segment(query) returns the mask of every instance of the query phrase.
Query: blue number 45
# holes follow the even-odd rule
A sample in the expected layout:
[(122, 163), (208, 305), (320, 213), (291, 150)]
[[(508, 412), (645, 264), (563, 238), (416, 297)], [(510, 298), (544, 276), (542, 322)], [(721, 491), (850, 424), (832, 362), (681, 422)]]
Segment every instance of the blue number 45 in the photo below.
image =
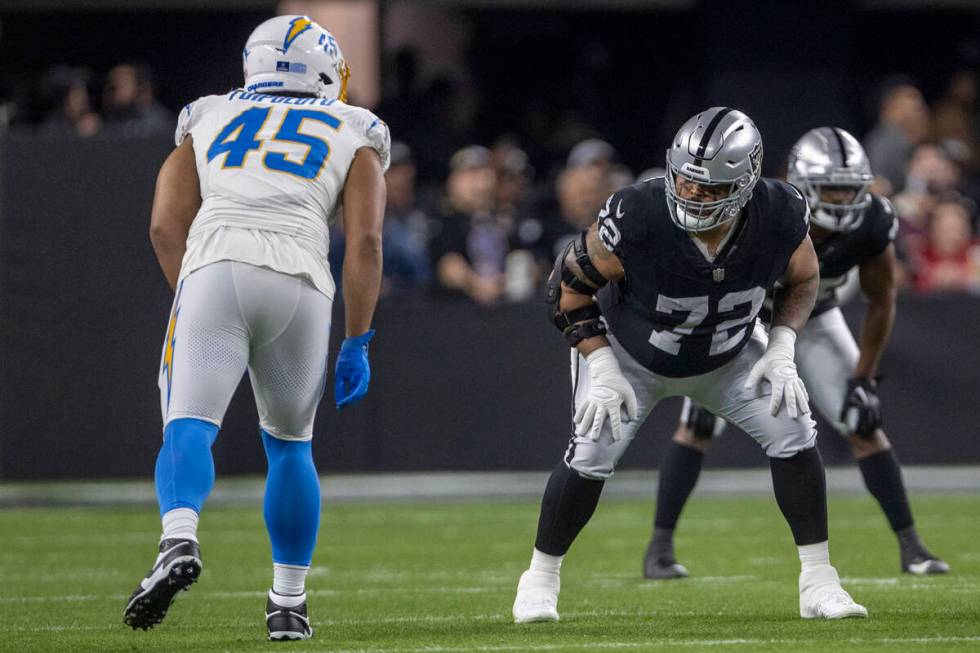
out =
[[(284, 152), (267, 151), (263, 159), (263, 165), (268, 169), (278, 172), (291, 174), (307, 179), (315, 179), (319, 174), (330, 153), (329, 144), (323, 139), (300, 132), (304, 120), (315, 120), (337, 131), (343, 124), (339, 119), (323, 111), (303, 109), (290, 109), (286, 113), (280, 126), (272, 140), (286, 142), (298, 143), (307, 147), (307, 154), (301, 162), (291, 161)], [(260, 149), (263, 142), (256, 137), (270, 115), (272, 107), (255, 107), (242, 112), (222, 128), (208, 148), (207, 159), (209, 163), (218, 156), (226, 155), (221, 168), (240, 168), (245, 164), (249, 152)]]

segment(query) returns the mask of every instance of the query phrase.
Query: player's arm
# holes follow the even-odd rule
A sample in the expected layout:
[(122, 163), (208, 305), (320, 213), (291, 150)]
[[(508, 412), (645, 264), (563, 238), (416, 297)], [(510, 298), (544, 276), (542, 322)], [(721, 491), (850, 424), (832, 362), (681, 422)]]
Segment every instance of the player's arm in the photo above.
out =
[(746, 389), (755, 387), (763, 379), (767, 379), (771, 386), (770, 413), (776, 415), (781, 405), (785, 404), (789, 417), (798, 418), (809, 413), (808, 395), (804, 385), (797, 373), (795, 362), (795, 344), (797, 335), (805, 324), (814, 305), (818, 287), (819, 275), (818, 260), (808, 234), (796, 248), (774, 293), (773, 318), (766, 352), (753, 366), (744, 385)]
[[(597, 279), (594, 274), (586, 274), (580, 262), (575, 244), (567, 248), (564, 255), (563, 263), (575, 278), (574, 287), (562, 280), (561, 285), (561, 295), (558, 306), (559, 312), (568, 315), (577, 315), (581, 311), (595, 305), (593, 296), (605, 283), (621, 281), (624, 276), (624, 270), (621, 262), (617, 256), (606, 248), (599, 238), (597, 224), (592, 224), (584, 235), (585, 247), (590, 263), (602, 279)], [(586, 356), (601, 347), (610, 345), (604, 335), (595, 336), (583, 338), (576, 346), (579, 352)], [(573, 324), (580, 324), (588, 320), (576, 320)]]
[(382, 276), (382, 234), (386, 189), (380, 157), (375, 150), (365, 147), (358, 150), (351, 165), (343, 192), (343, 219), (346, 245), (342, 276), (344, 293), (346, 328), (346, 337), (361, 336), (369, 330), (378, 298)]
[(819, 281), (819, 263), (811, 240), (808, 234), (792, 254), (785, 271), (774, 293), (772, 327), (787, 326), (798, 334), (805, 324), (814, 306), (817, 294)]
[(860, 356), (854, 372), (854, 377), (870, 379), (874, 377), (883, 352), (889, 338), (895, 317), (896, 292), (895, 271), (896, 262), (894, 245), (890, 243), (880, 255), (861, 264), (859, 268), (859, 278), (862, 291), (868, 301), (867, 310), (862, 324), (860, 338)]
[(335, 399), (338, 410), (361, 400), (367, 393), (371, 376), (368, 355), (368, 345), (375, 332), (370, 327), (378, 298), (382, 279), (382, 232), (386, 192), (382, 162), (376, 150), (366, 147), (358, 150), (351, 165), (343, 192), (343, 218), (346, 242), (342, 277), (345, 303), (345, 323), (346, 337), (341, 346), (335, 369)]
[(608, 418), (612, 440), (622, 438), (622, 407), (630, 419), (638, 419), (638, 403), (632, 387), (623, 375), (618, 362), (605, 335), (607, 327), (600, 321), (601, 314), (593, 295), (608, 283), (622, 280), (625, 274), (621, 260), (601, 241), (598, 232), (598, 225), (594, 224), (571, 243), (557, 259), (548, 281), (547, 298), (555, 307), (553, 318), (555, 326), (561, 330), (570, 344), (585, 357), (590, 381), (588, 395), (577, 403), (573, 419), (576, 435), (598, 440)]
[(186, 248), (186, 240), (191, 225), (201, 205), (200, 186), (191, 136), (187, 135), (183, 141), (168, 157), (162, 166), (157, 179), (151, 214), (150, 239), (160, 266), (171, 288), (175, 289), (182, 261)]

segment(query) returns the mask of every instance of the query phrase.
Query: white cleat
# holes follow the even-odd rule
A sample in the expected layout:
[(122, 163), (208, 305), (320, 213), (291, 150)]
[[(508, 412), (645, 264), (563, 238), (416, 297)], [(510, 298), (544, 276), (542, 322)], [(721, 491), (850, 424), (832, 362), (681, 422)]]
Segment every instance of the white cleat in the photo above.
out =
[(854, 601), (850, 595), (841, 587), (839, 576), (834, 568), (828, 564), (802, 572), (799, 579), (800, 601), (800, 616), (805, 619), (826, 619), (865, 618), (869, 615), (867, 609)]
[(558, 596), (560, 589), (560, 578), (558, 574), (538, 571), (527, 570), (522, 575), (519, 581), (517, 592), (512, 611), (515, 623), (519, 624), (546, 621), (556, 622), (560, 619), (557, 609)]

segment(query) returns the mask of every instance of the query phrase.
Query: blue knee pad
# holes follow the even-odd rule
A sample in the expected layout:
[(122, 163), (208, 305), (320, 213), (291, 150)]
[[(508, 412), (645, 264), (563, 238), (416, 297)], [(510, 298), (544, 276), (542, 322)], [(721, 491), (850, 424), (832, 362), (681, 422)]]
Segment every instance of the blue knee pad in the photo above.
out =
[(263, 430), (262, 438), (268, 462), (268, 471), (264, 502), (264, 515), (271, 542), (274, 563), (306, 566), (310, 564), (316, 543), (320, 513), (320, 484), (313, 460), (311, 442), (279, 440)]
[(155, 470), (155, 480), (158, 500), (161, 516), (174, 508), (190, 508), (199, 513), (213, 486), (215, 474), (211, 448), (218, 434), (218, 426), (198, 419), (182, 418), (169, 421), (164, 432), (164, 441), (157, 458)]

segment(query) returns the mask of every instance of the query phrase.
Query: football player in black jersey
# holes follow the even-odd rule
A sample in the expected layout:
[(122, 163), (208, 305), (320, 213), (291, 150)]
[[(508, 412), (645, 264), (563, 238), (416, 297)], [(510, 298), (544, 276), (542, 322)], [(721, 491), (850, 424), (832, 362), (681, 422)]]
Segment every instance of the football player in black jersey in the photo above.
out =
[[(694, 116), (679, 129), (667, 152), (667, 174), (618, 191), (609, 198), (596, 221), (559, 256), (548, 283), (548, 297), (555, 307), (554, 320), (571, 344), (574, 433), (564, 457), (552, 473), (545, 490), (530, 568), (520, 578), (512, 615), (517, 623), (558, 620), (559, 567), (572, 542), (592, 515), (604, 483), (655, 404), (666, 396), (690, 396), (749, 432), (769, 456), (776, 498), (797, 543), (802, 568), (799, 581), (801, 617), (808, 618), (865, 617), (868, 612), (847, 594), (829, 560), (824, 472), (805, 390), (794, 363), (795, 340), (813, 308), (818, 286), (818, 261), (807, 232), (809, 207), (799, 191), (784, 182), (761, 178), (762, 139), (754, 123), (740, 111), (717, 106)], [(757, 321), (767, 290), (779, 283), (774, 292), (773, 325), (768, 337)]]
[[(894, 239), (898, 223), (889, 200), (869, 193), (873, 173), (863, 148), (851, 134), (837, 127), (821, 127), (808, 132), (793, 146), (787, 166), (788, 180), (802, 190), (812, 211), (810, 233), (819, 260), (821, 281), (815, 307), (796, 344), (796, 361), (817, 410), (848, 440), (868, 489), (880, 505), (898, 539), (902, 571), (918, 575), (947, 573), (950, 566), (926, 549), (916, 532), (898, 461), (881, 427), (881, 411), (876, 386), (877, 368), (890, 333), (895, 314)], [(689, 572), (674, 557), (673, 534), (683, 506), (694, 487), (701, 469), (703, 454), (712, 440), (724, 430), (725, 422), (700, 405), (685, 400), (680, 422), (661, 466), (653, 535), (644, 558), (644, 577), (658, 579), (685, 578)], [(838, 290), (855, 267), (868, 304), (858, 347), (838, 307)]]

